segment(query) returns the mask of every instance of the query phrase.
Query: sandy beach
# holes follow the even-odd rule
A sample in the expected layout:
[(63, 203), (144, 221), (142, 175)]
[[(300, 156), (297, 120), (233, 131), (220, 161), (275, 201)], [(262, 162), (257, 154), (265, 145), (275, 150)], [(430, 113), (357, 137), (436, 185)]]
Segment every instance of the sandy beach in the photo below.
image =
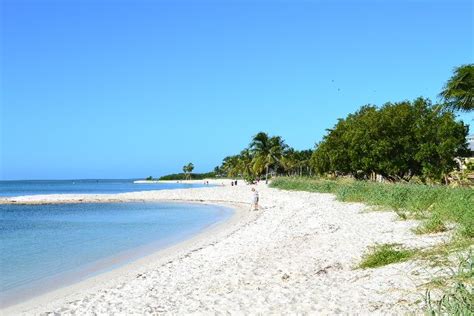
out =
[(408, 248), (424, 248), (448, 240), (449, 234), (416, 236), (411, 230), (418, 223), (414, 221), (400, 221), (394, 213), (389, 211), (371, 210), (363, 204), (339, 202), (330, 194), (282, 191), (260, 184), (256, 186), (261, 198), (261, 210), (250, 211), (251, 189), (240, 180), (238, 186), (230, 186), (227, 181), (209, 181), (220, 186), (200, 188), (139, 192), (105, 195), (56, 195), (1, 198), (0, 203), (71, 203), (137, 201), (182, 201), (228, 205), (237, 210), (234, 217), (225, 223), (218, 225), (187, 241), (141, 259), (126, 266), (45, 295), (1, 311), (2, 315), (22, 314), (26, 315), (56, 313), (63, 315), (78, 314), (142, 314), (235, 313), (256, 314), (309, 313), (324, 314), (345, 313), (350, 314), (419, 312), (423, 302), (421, 286), (433, 276), (421, 262), (408, 261), (375, 269), (360, 270), (356, 268), (364, 252), (371, 246), (384, 243), (399, 243)]

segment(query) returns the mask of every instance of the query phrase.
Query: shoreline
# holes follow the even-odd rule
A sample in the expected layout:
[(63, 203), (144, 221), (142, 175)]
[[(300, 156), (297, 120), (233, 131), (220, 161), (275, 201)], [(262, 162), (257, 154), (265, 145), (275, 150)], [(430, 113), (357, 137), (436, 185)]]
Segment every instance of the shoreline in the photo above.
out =
[[(160, 202), (183, 203), (192, 203), (206, 205), (214, 205), (229, 208), (233, 211), (232, 215), (227, 219), (223, 221), (211, 224), (198, 233), (190, 237), (167, 246), (161, 249), (152, 251), (129, 262), (123, 264), (117, 263), (120, 266), (111, 268), (67, 285), (64, 285), (42, 294), (29, 298), (29, 299), (0, 308), (0, 313), (6, 315), (28, 314), (31, 310), (40, 309), (72, 299), (83, 291), (90, 291), (108, 284), (111, 279), (116, 282), (124, 278), (133, 277), (136, 273), (138, 276), (143, 269), (149, 269), (153, 265), (162, 265), (170, 260), (176, 259), (188, 253), (205, 246), (221, 236), (231, 232), (236, 226), (247, 219), (244, 215), (247, 210), (241, 206), (233, 203), (217, 202), (206, 202), (191, 200), (160, 200)], [(76, 203), (93, 203), (96, 201), (76, 201)], [(105, 258), (104, 261), (112, 261), (112, 258)], [(120, 200), (120, 202), (129, 202), (131, 201)], [(41, 203), (25, 203), (28, 204), (43, 204)], [(143, 202), (158, 202), (156, 200)], [(71, 203), (59, 201), (56, 203)]]
[(418, 288), (433, 277), (433, 270), (415, 261), (408, 261), (373, 269), (359, 270), (357, 266), (366, 250), (377, 244), (398, 243), (409, 249), (427, 248), (449, 240), (451, 234), (415, 235), (412, 230), (419, 222), (411, 220), (400, 221), (392, 211), (371, 211), (365, 204), (338, 202), (332, 194), (277, 190), (262, 184), (255, 186), (260, 194), (262, 209), (256, 212), (250, 212), (251, 186), (240, 184), (236, 186), (214, 186), (198, 188), (137, 192), (112, 195), (93, 195), (43, 196), (43, 200), (28, 198), (20, 199), (26, 203), (61, 203), (73, 201), (79, 203), (113, 201), (178, 201), (221, 205), (236, 208), (236, 216), (215, 228), (177, 245), (138, 260), (133, 263), (50, 294), (0, 311), (6, 315), (54, 313), (65, 314), (127, 314), (252, 313), (326, 313), (418, 313), (423, 304), (419, 299), (422, 294)]
[[(207, 179), (203, 180), (183, 180), (179, 183), (190, 184), (202, 184), (204, 180), (209, 182), (209, 186), (194, 188), (185, 188), (154, 190), (138, 191), (119, 193), (65, 193), (41, 194), (14, 196), (10, 196), (0, 197), (0, 204), (55, 204), (78, 203), (116, 203), (129, 202), (156, 201), (171, 202), (176, 201), (203, 202), (203, 199), (196, 199), (166, 198), (166, 193), (163, 197), (155, 192), (163, 192), (201, 189), (217, 187), (230, 186), (231, 179)], [(133, 182), (136, 183), (177, 183), (173, 181), (162, 180), (153, 182), (145, 180), (136, 180), (141, 182)], [(240, 182), (242, 187), (243, 182), (242, 179)], [(219, 200), (215, 202), (221, 202), (224, 200)]]
[(207, 181), (209, 185), (214, 185), (219, 186), (230, 185), (230, 182), (237, 180), (241, 182), (239, 183), (244, 183), (244, 180), (239, 178), (235, 179), (223, 178), (204, 178), (206, 179), (195, 180), (191, 179), (187, 180), (134, 180), (133, 183), (138, 184), (151, 184), (156, 183), (154, 184), (165, 183), (171, 183), (192, 184), (202, 184)]

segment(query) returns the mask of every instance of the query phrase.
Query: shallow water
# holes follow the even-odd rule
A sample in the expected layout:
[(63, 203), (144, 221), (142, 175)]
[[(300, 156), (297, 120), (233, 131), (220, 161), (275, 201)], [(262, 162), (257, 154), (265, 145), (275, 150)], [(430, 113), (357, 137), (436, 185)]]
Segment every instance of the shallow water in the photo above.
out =
[(127, 179), (123, 180), (115, 179), (95, 179), (91, 180), (32, 180), (10, 181), (0, 181), (0, 196), (15, 196), (45, 194), (107, 194), (142, 191), (186, 188), (202, 187), (204, 184), (163, 183), (133, 183), (134, 179)]
[(229, 218), (232, 213), (230, 209), (218, 206), (176, 203), (86, 203), (80, 204), (34, 205), (0, 205), (0, 289), (1, 305), (5, 306), (71, 283), (124, 264), (149, 253), (186, 239), (211, 225)]

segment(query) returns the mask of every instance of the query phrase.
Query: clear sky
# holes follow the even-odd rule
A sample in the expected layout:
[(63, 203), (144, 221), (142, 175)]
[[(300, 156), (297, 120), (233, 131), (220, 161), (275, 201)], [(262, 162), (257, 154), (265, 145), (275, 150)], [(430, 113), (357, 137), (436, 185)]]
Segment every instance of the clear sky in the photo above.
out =
[[(282, 135), (288, 143), (298, 149), (311, 148), (337, 120), (365, 104), (380, 104), (425, 96), (434, 100), (455, 66), (473, 62), (473, 3), (469, 0), (297, 1), (252, 1), (160, 0), (152, 1), (72, 0), (68, 1), (16, 0), (1, 0), (1, 56), (0, 179), (134, 178), (180, 171), (185, 162), (194, 162), (197, 173), (212, 170), (225, 156), (236, 153), (249, 143), (251, 136), (261, 131)], [(461, 118), (469, 122), (473, 116), (464, 114)]]

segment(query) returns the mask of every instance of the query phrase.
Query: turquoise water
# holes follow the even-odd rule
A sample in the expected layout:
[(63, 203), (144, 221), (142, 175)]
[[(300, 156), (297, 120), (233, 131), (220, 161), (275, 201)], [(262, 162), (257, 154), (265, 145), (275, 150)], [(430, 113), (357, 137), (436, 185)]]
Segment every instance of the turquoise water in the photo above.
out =
[(10, 181), (0, 181), (0, 196), (17, 196), (26, 195), (49, 194), (108, 194), (129, 192), (155, 190), (172, 189), (201, 187), (205, 184), (160, 183), (142, 184), (133, 183), (134, 179), (126, 179), (122, 180), (112, 179), (94, 179), (92, 180), (32, 180)]
[(233, 212), (229, 209), (218, 206), (176, 203), (86, 203), (82, 204), (36, 205), (0, 205), (0, 285), (1, 305), (5, 306), (88, 277), (131, 261), (151, 252), (186, 239), (211, 225), (229, 218)]

